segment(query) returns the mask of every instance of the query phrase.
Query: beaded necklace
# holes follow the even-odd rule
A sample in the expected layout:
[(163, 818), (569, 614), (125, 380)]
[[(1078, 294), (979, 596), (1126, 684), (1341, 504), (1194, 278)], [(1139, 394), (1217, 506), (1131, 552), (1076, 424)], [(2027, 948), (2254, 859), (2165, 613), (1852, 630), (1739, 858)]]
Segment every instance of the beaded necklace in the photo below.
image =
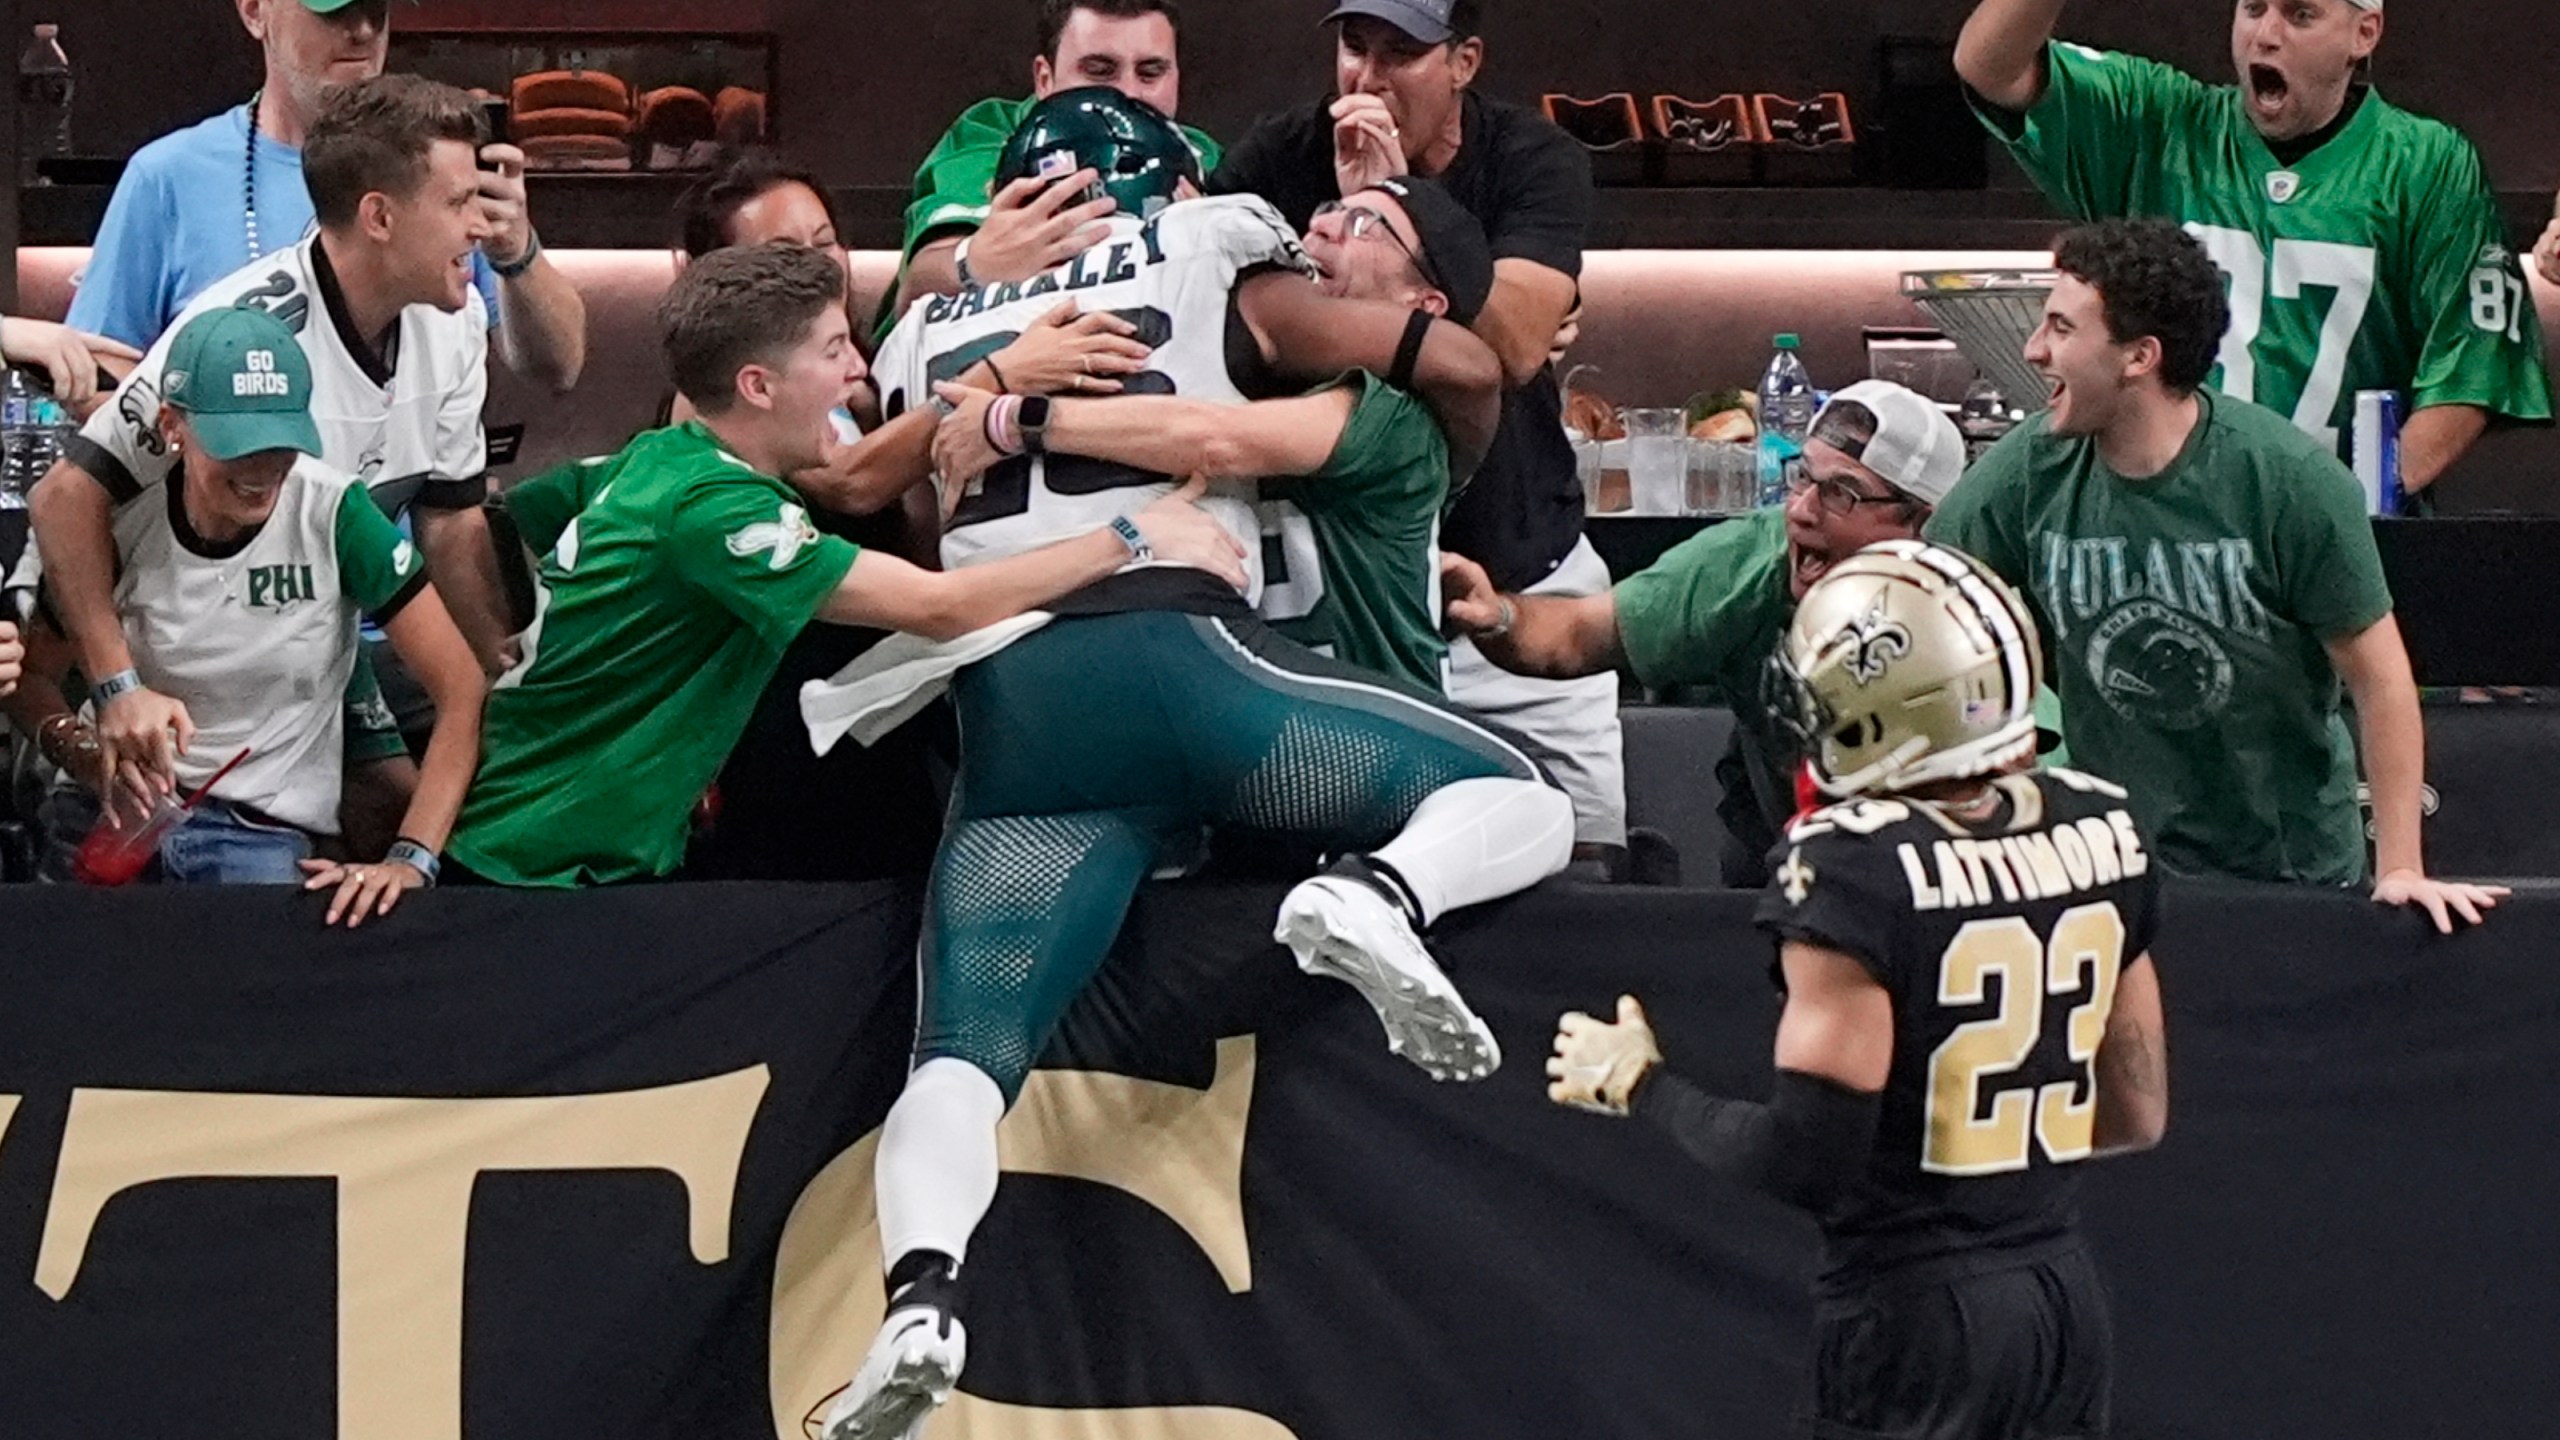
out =
[(252, 95), (247, 108), (247, 138), (244, 155), (243, 192), (246, 243), (249, 261), (253, 263), (263, 257), (258, 220), (255, 168), (258, 150), (259, 130), (258, 117), (263, 95), (262, 89)]

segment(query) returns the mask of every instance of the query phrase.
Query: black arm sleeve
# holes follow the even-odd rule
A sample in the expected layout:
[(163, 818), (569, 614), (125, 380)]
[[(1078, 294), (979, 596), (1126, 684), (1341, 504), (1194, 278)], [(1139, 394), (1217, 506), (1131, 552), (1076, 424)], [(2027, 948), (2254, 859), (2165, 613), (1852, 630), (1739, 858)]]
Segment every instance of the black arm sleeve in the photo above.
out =
[(1663, 1130), (1710, 1171), (1819, 1215), (1846, 1197), (1865, 1173), (1882, 1107), (1880, 1093), (1857, 1091), (1826, 1078), (1779, 1069), (1770, 1103), (1764, 1105), (1711, 1096), (1683, 1077), (1659, 1067), (1639, 1087), (1630, 1112)]

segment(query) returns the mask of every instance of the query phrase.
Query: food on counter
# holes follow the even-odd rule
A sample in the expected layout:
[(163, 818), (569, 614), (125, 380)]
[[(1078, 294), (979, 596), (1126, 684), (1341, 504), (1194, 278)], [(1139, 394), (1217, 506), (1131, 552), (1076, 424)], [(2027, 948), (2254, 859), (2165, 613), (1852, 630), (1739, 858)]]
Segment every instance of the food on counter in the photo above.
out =
[(1575, 389), (1566, 395), (1565, 422), (1568, 428), (1579, 432), (1587, 438), (1597, 440), (1625, 439), (1626, 431), (1616, 406), (1595, 392)]
[(1688, 433), (1691, 438), (1704, 441), (1749, 443), (1757, 440), (1758, 426), (1755, 416), (1748, 410), (1739, 407), (1720, 411), (1690, 426)]
[(630, 88), (621, 78), (598, 70), (554, 70), (531, 73), (517, 78), (512, 84), (512, 106), (519, 119), (527, 112), (563, 109), (610, 111), (628, 115), (632, 108)]

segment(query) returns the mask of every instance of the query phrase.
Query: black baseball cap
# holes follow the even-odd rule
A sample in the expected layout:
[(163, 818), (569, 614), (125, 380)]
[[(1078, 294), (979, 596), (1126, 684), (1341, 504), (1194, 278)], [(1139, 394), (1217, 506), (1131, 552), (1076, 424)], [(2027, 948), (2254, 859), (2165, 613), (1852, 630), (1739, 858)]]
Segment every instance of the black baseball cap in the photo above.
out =
[(1419, 242), (1421, 255), (1438, 287), (1448, 298), (1450, 319), (1462, 325), (1472, 324), (1489, 297), (1494, 283), (1494, 261), (1482, 225), (1443, 187), (1430, 179), (1398, 175), (1368, 187), (1395, 197), (1412, 222)]
[(1352, 16), (1368, 16), (1385, 20), (1424, 44), (1437, 45), (1468, 37), (1458, 32), (1452, 18), (1460, 0), (1343, 0), (1321, 23), (1330, 24)]

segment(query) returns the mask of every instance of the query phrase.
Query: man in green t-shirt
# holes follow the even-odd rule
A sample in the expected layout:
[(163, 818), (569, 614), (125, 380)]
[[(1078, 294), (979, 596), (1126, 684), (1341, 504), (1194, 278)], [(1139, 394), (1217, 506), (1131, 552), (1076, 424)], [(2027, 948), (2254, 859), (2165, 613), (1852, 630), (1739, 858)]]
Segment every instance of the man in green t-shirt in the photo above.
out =
[[(792, 637), (814, 620), (953, 638), (1113, 575), (1141, 549), (1244, 582), (1239, 548), (1181, 492), (1138, 515), (1132, 541), (1107, 528), (960, 573), (930, 571), (817, 531), (800, 496), (777, 478), (818, 464), (833, 439), (831, 416), (863, 372), (844, 312), (845, 272), (826, 252), (779, 243), (719, 251), (684, 268), (661, 307), (664, 346), (677, 387), (699, 418), (640, 436), (618, 455), (574, 468), (519, 518), (541, 552), (535, 621), (518, 637), (519, 659), (495, 685), (484, 722), (483, 760), (449, 847), (449, 872), (510, 885), (561, 887), (667, 877), (682, 863), (692, 807), (725, 761)], [(930, 411), (910, 426), (881, 431), (865, 445), (909, 445), (922, 481)]]
[(1766, 856), (1798, 806), (1796, 746), (1775, 725), (1762, 699), (1762, 675), (1806, 590), (1840, 561), (1878, 540), (1916, 537), (1922, 523), (1964, 474), (1963, 437), (1936, 404), (1897, 384), (1868, 381), (1843, 388), (1817, 416), (1804, 447), (1805, 464), (1784, 508), (1765, 509), (1707, 528), (1602, 595), (1575, 597), (1500, 594), (1480, 566), (1455, 554), (1443, 560), (1449, 620), (1499, 666), (1522, 674), (1570, 678), (1624, 667), (1649, 688), (1686, 687), (1735, 713), (1735, 739), (1717, 768), (1724, 792), (1718, 811), (1729, 836), (1721, 872), (1726, 885), (1752, 889), (1767, 883)]
[(1955, 58), (1985, 120), (2049, 199), (2075, 220), (2161, 216), (2186, 226), (2226, 276), (2232, 319), (2209, 382), (2225, 394), (2275, 409), (2335, 454), (2350, 434), (2357, 391), (2398, 390), (2408, 406), (2401, 453), (2402, 486), (2413, 497), (2429, 488), (2495, 420), (2547, 424), (2553, 413), (2536, 307), (2474, 146), (2450, 126), (2394, 108), (2360, 79), (2383, 35), (2382, 0), (2237, 0), (2231, 39), (2238, 85), (2211, 86), (2158, 62), (2051, 41), (2064, 0), (1983, 0), (1966, 25)]
[[(1040, 0), (1031, 97), (983, 100), (967, 108), (929, 152), (916, 174), (905, 223), (900, 275), (875, 322), (875, 335), (885, 336), (909, 304), (923, 296), (957, 294), (966, 284), (1026, 281), (1089, 248), (1103, 237), (1097, 222), (1113, 208), (1108, 200), (1078, 202), (1092, 176), (1028, 177), (998, 190), (992, 185), (1001, 148), (1036, 102), (1055, 91), (1104, 84), (1170, 115), (1179, 115), (1181, 10), (1176, 0)], [(1182, 131), (1207, 175), (1224, 158), (1216, 141), (1195, 128)]]
[(2203, 247), (2170, 222), (2116, 220), (2067, 233), (2056, 248), (2060, 277), (2025, 354), (2052, 386), (2052, 405), (1988, 452), (1927, 525), (1927, 537), (1977, 556), (2027, 595), (2042, 629), (2077, 765), (2126, 786), (2160, 857), (2176, 870), (2325, 885), (2361, 884), (2368, 868), (2356, 791), (2358, 747), (2341, 714), (2341, 680), (2354, 702), (2376, 827), (2378, 902), (2423, 905), (2447, 932), (2454, 912), (2473, 922), (2501, 891), (2427, 879), (2419, 845), (2424, 733), (2414, 684), (2357, 482), (2337, 459), (2270, 411), (2204, 388), (2228, 314), (2220, 277)]
[[(1309, 393), (1230, 406), (1167, 394), (1054, 400), (1047, 409), (1043, 444), (1053, 453), (1091, 457), (1157, 473), (1259, 480), (1265, 575), (1258, 611), (1279, 633), (1309, 649), (1407, 682), (1435, 696), (1444, 694), (1447, 644), (1439, 629), (1438, 536), (1441, 516), (1474, 462), (1447, 434), (1427, 398), (1363, 370)], [(1493, 290), (1494, 259), (1479, 223), (1434, 182), (1398, 176), (1354, 195), (1313, 223), (1303, 241), (1326, 295), (1389, 302), (1466, 327)], [(988, 392), (951, 388), (944, 395), (958, 404), (936, 439), (938, 473), (976, 475), (1001, 458), (986, 439)], [(1500, 400), (1488, 386), (1473, 393), (1477, 434), (1489, 431)], [(1371, 363), (1391, 369), (1392, 358), (1381, 353)]]

